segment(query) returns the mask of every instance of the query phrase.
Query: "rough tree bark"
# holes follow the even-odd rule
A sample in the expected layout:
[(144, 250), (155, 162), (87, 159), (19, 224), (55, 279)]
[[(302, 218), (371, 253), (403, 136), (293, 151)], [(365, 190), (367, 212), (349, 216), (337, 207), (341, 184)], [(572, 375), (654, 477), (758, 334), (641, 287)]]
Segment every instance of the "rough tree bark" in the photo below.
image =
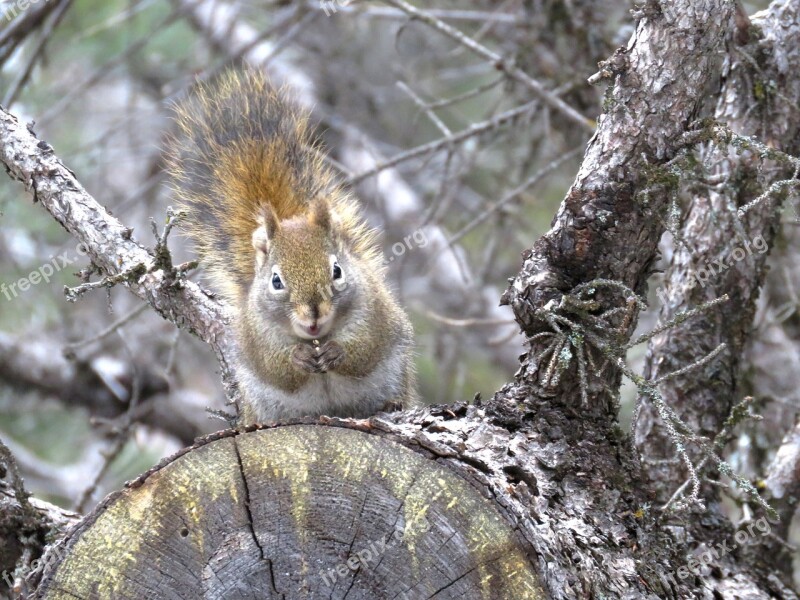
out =
[[(724, 144), (724, 131), (702, 159), (713, 167), (708, 175), (710, 192), (693, 195), (679, 234), (687, 243), (677, 247), (665, 277), (667, 291), (660, 318), (666, 322), (681, 310), (727, 295), (731, 300), (655, 337), (649, 348), (644, 376), (652, 379), (699, 359), (724, 342), (727, 348), (701, 371), (667, 380), (659, 387), (665, 399), (692, 429), (711, 439), (721, 430), (734, 404), (744, 396), (738, 383), (741, 355), (752, 326), (758, 295), (766, 273), (767, 249), (754, 248), (754, 239), (761, 237), (771, 249), (780, 220), (780, 208), (790, 188), (775, 191), (740, 217), (736, 211), (754, 200), (776, 182), (790, 180), (797, 165), (776, 160), (757, 147), (748, 146), (746, 140)], [(800, 67), (800, 2), (775, 2), (770, 9), (754, 17), (742, 43), (732, 43), (714, 118), (735, 133), (789, 153), (800, 151), (800, 79), (796, 75)], [(666, 483), (663, 489), (667, 496), (687, 478), (682, 465), (662, 460), (674, 454), (668, 435), (655, 425), (658, 418), (649, 403), (643, 409), (637, 432), (637, 442), (653, 479)], [(688, 285), (701, 270), (704, 285)], [(713, 498), (719, 489), (709, 485), (705, 492)]]
[[(0, 441), (0, 599), (12, 588), (19, 583), (19, 577), (25, 574), (25, 567), (40, 556), (44, 547), (64, 534), (67, 529), (78, 521), (79, 515), (61, 509), (48, 503), (30, 497), (23, 484), (16, 462), (7, 446)], [(18, 565), (24, 567), (17, 571)]]
[[(379, 572), (348, 575), (347, 587), (325, 588), (324, 597), (384, 597), (385, 592), (419, 587), (433, 592), (408, 597), (536, 597), (506, 594), (503, 586), (532, 585), (551, 598), (796, 598), (766, 565), (734, 555), (702, 579), (681, 577), (692, 547), (668, 535), (648, 507), (656, 482), (648, 482), (627, 439), (616, 425), (616, 405), (603, 399), (607, 389), (618, 390), (620, 373), (612, 367), (605, 375), (590, 374), (588, 403), (582, 406), (578, 367), (572, 360), (558, 384), (542, 385), (542, 336), (551, 326), (546, 319), (577, 286), (602, 278), (643, 292), (663, 229), (671, 194), (658, 181), (659, 169), (675, 157), (709, 86), (718, 77), (719, 55), (733, 32), (733, 2), (722, 0), (648, 2), (641, 8), (634, 38), (607, 62), (604, 71), (613, 81), (598, 128), (587, 149), (582, 168), (554, 220), (552, 229), (526, 253), (523, 267), (505, 296), (532, 345), (515, 380), (484, 405), (433, 408), (352, 422), (326, 421), (262, 431), (225, 432), (109, 498), (65, 540), (65, 558), (49, 562), (39, 596), (76, 597), (58, 587), (74, 584), (80, 564), (104, 567), (95, 580), (79, 584), (77, 598), (105, 597), (98, 590), (127, 585), (118, 566), (126, 558), (155, 576), (160, 595), (181, 598), (183, 585), (166, 577), (168, 564), (191, 551), (193, 586), (225, 582), (254, 570), (275, 596), (287, 590), (310, 589), (309, 597), (323, 597), (309, 579), (348, 560), (373, 531), (377, 537), (396, 530), (381, 509), (374, 509), (369, 500), (384, 501), (389, 510), (413, 511), (421, 496), (430, 506), (431, 538), (421, 535), (412, 549), (404, 545), (386, 560), (412, 563), (403, 582), (381, 579)], [(47, 147), (3, 110), (0, 114), (0, 160), (67, 229), (89, 245), (95, 263), (125, 286), (153, 304), (167, 319), (186, 320), (212, 344), (222, 333), (221, 308), (190, 283), (177, 288), (161, 285), (167, 278), (151, 256), (90, 198)], [(134, 546), (116, 537), (120, 528), (103, 529), (122, 513), (133, 517), (148, 509), (161, 511), (172, 528), (158, 531), (160, 563), (146, 563), (145, 534), (133, 535)], [(476, 524), (457, 515), (468, 504), (507, 542), (505, 553), (483, 555), (467, 543)], [(612, 309), (628, 300), (619, 288), (597, 288), (596, 308)], [(617, 329), (617, 342), (625, 343), (635, 322), (635, 305), (628, 304)], [(272, 541), (290, 555), (301, 547), (296, 559), (276, 572)], [(360, 474), (345, 467), (353, 456), (352, 466), (370, 464), (366, 484), (348, 487)], [(514, 574), (499, 567), (512, 558), (526, 557)], [(433, 572), (438, 553), (451, 553), (452, 561)], [(342, 468), (343, 488), (332, 489), (329, 478)], [(297, 520), (318, 510), (309, 489), (320, 498), (319, 519)], [(229, 592), (236, 598), (255, 591), (254, 583)], [(151, 504), (154, 493), (174, 494), (175, 500)], [(222, 469), (205, 455), (227, 454)], [(383, 471), (373, 469), (392, 457), (403, 457)], [(355, 522), (337, 522), (339, 514), (360, 515)], [(201, 545), (197, 536), (203, 531), (216, 532), (206, 542)], [(719, 526), (717, 541), (725, 541), (730, 530)], [(226, 564), (243, 568), (239, 573), (222, 573)], [(313, 566), (302, 561), (312, 554), (320, 559)], [(479, 576), (482, 563), (493, 588)], [(393, 480), (406, 483), (387, 494)], [(434, 578), (448, 588), (427, 587)], [(224, 361), (226, 347), (215, 343)], [(193, 519), (179, 527), (180, 515)]]
[[(742, 22), (727, 55), (723, 80), (713, 117), (741, 138), (727, 145), (728, 132), (716, 132), (714, 143), (702, 154), (709, 186), (694, 190), (679, 233), (685, 244), (678, 244), (665, 276), (666, 288), (660, 317), (662, 322), (671, 319), (680, 311), (727, 294), (730, 300), (659, 335), (649, 345), (644, 374), (650, 380), (698, 360), (724, 342), (726, 346), (715, 360), (686, 375), (672, 378), (658, 386), (665, 400), (691, 429), (710, 440), (719, 434), (732, 409), (748, 392), (742, 385), (740, 368), (744, 347), (752, 331), (757, 299), (766, 275), (767, 248), (772, 248), (781, 219), (781, 208), (792, 188), (787, 185), (770, 190), (769, 196), (742, 215), (736, 214), (776, 183), (794, 178), (800, 165), (769, 154), (771, 148), (794, 154), (800, 151), (800, 79), (796, 75), (800, 67), (800, 2), (774, 2), (768, 10), (754, 16), (751, 23)], [(643, 397), (644, 405), (636, 430), (636, 442), (651, 480), (662, 482), (657, 498), (662, 505), (688, 477), (683, 464), (669, 459), (675, 455), (674, 444), (658, 419), (656, 409)], [(792, 575), (792, 559), (781, 539), (785, 539), (797, 504), (787, 491), (798, 485), (787, 478), (786, 457), (795, 454), (789, 446), (773, 467), (781, 475), (763, 473), (782, 520), (775, 528), (771, 552), (787, 574)], [(680, 524), (685, 536), (698, 544), (708, 539), (708, 527), (717, 531), (729, 525), (718, 504), (720, 486), (705, 485), (700, 496), (710, 507), (705, 519)], [(694, 285), (694, 273), (703, 278), (703, 285)], [(764, 146), (754, 146), (747, 140), (756, 140)]]

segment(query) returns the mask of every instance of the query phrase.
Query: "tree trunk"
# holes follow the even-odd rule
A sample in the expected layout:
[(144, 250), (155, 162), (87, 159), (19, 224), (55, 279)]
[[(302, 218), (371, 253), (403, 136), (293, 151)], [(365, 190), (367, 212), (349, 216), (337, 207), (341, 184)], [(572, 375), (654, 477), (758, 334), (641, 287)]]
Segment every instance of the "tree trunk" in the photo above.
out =
[(338, 422), (332, 427), (305, 424), (242, 432), (230, 431), (217, 434), (168, 460), (108, 498), (51, 553), (64, 556), (47, 569), (37, 598), (209, 598), (449, 598), (476, 597), (536, 599), (545, 597), (530, 559), (532, 549), (504, 517), (501, 503), (487, 500), (492, 496), (485, 481), (459, 460), (434, 461), (432, 453), (411, 440), (363, 423)]

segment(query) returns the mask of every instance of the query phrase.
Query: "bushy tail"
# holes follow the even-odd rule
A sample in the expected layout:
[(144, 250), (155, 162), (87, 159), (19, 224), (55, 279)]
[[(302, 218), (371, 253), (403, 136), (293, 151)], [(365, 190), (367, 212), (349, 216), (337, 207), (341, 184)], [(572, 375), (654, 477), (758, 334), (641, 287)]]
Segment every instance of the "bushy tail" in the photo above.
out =
[(280, 220), (305, 211), (312, 199), (331, 186), (332, 176), (308, 130), (308, 115), (293, 104), (285, 90), (274, 89), (261, 73), (248, 69), (227, 72), (212, 84), (199, 86), (191, 97), (176, 107), (177, 132), (167, 143), (167, 165), (183, 210), (188, 213), (182, 225), (194, 240), (208, 270), (222, 292), (230, 301), (238, 303), (252, 278), (255, 259), (251, 238), (265, 205), (270, 204)]

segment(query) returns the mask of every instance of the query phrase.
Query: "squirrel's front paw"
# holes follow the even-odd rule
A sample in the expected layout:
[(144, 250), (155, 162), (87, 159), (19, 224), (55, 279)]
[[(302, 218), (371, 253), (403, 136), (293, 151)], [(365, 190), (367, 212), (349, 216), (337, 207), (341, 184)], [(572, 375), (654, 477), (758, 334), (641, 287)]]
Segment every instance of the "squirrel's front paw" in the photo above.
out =
[(325, 372), (334, 370), (341, 364), (345, 357), (345, 352), (340, 344), (333, 340), (329, 340), (318, 348), (318, 352), (317, 357), (321, 372)]
[(317, 348), (309, 344), (303, 343), (294, 345), (291, 355), (292, 362), (298, 369), (310, 373), (317, 373), (321, 372), (318, 360)]
[(340, 344), (332, 340), (329, 340), (320, 346), (314, 346), (310, 344), (302, 343), (294, 346), (291, 357), (293, 364), (299, 369), (309, 373), (324, 373), (335, 369), (344, 360), (345, 354), (343, 349)]

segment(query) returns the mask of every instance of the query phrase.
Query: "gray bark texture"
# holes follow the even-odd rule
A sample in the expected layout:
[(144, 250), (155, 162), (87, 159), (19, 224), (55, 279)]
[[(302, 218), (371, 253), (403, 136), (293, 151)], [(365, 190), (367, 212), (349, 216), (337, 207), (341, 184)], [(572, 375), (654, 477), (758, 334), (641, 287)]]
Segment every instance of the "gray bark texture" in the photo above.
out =
[[(746, 344), (753, 335), (756, 304), (767, 273), (767, 248), (772, 249), (781, 223), (781, 211), (791, 188), (777, 189), (740, 217), (737, 212), (778, 182), (792, 180), (798, 166), (769, 154), (770, 147), (795, 155), (800, 149), (800, 77), (800, 3), (775, 1), (768, 10), (753, 16), (749, 27), (733, 38), (727, 52), (713, 117), (738, 136), (728, 144), (713, 143), (701, 152), (709, 186), (693, 190), (679, 234), (686, 243), (678, 244), (665, 275), (666, 294), (660, 317), (663, 323), (681, 311), (727, 294), (730, 300), (655, 337), (649, 345), (644, 374), (650, 380), (697, 361), (723, 343), (727, 346), (714, 360), (686, 375), (672, 378), (658, 386), (663, 398), (692, 430), (711, 440), (721, 431), (734, 405), (750, 392), (747, 381), (743, 381), (742, 364)], [(650, 479), (665, 484), (659, 490), (658, 501), (662, 503), (688, 478), (683, 463), (667, 460), (675, 455), (674, 446), (658, 418), (656, 409), (643, 398), (644, 406), (634, 434)], [(774, 532), (784, 539), (797, 504), (789, 490), (798, 484), (787, 482), (786, 464), (791, 464), (791, 447), (782, 453), (780, 462), (774, 465), (775, 473), (752, 473), (752, 477), (767, 478), (769, 495), (774, 498), (782, 520)], [(708, 536), (706, 528), (721, 526), (728, 520), (720, 514), (718, 486), (703, 486), (701, 496), (709, 506), (709, 518), (685, 524), (685, 534), (699, 544)], [(774, 557), (788, 575), (792, 572), (791, 557), (785, 546), (773, 541)], [(793, 378), (789, 368), (775, 372), (775, 359), (790, 365), (793, 355), (773, 354), (771, 371), (777, 379), (786, 382)], [(767, 435), (773, 439), (785, 431), (785, 420)], [(704, 285), (688, 285), (697, 273), (704, 279)], [(761, 141), (768, 149), (749, 145), (751, 138)], [(757, 366), (761, 357), (751, 357)], [(770, 386), (756, 387), (767, 392)]]
[(21, 579), (26, 573), (26, 568), (41, 555), (44, 548), (53, 541), (62, 537), (66, 530), (78, 521), (79, 515), (61, 509), (53, 505), (31, 497), (26, 491), (15, 460), (7, 446), (0, 441), (0, 598), (13, 587), (19, 586)]
[[(700, 372), (670, 379), (659, 387), (666, 400), (692, 429), (711, 439), (720, 431), (734, 403), (744, 395), (739, 384), (739, 363), (752, 326), (758, 295), (766, 273), (767, 252), (753, 248), (753, 240), (762, 237), (771, 248), (780, 222), (780, 209), (787, 193), (774, 193), (739, 219), (736, 210), (748, 204), (775, 182), (790, 179), (795, 165), (764, 159), (757, 148), (748, 148), (735, 141), (729, 146), (709, 148), (705, 160), (714, 167), (708, 177), (714, 181), (708, 192), (693, 193), (680, 234), (686, 242), (674, 254), (665, 277), (668, 301), (662, 306), (661, 321), (667, 321), (680, 311), (727, 294), (731, 300), (657, 336), (649, 347), (645, 377), (654, 378), (698, 360), (724, 342), (727, 346), (722, 354)], [(748, 43), (739, 45), (732, 41), (732, 51), (728, 53), (714, 117), (736, 134), (762, 141), (765, 145), (794, 155), (800, 148), (800, 78), (795, 76), (800, 68), (800, 5), (795, 2), (780, 2), (753, 18)], [(655, 462), (672, 454), (669, 441), (657, 426), (653, 408), (646, 407), (637, 430), (637, 444), (646, 458), (653, 458), (651, 477), (669, 484), (664, 490), (680, 485), (686, 476), (679, 465)], [(709, 267), (718, 273), (707, 276), (707, 285), (685, 286), (701, 268), (709, 272)]]

